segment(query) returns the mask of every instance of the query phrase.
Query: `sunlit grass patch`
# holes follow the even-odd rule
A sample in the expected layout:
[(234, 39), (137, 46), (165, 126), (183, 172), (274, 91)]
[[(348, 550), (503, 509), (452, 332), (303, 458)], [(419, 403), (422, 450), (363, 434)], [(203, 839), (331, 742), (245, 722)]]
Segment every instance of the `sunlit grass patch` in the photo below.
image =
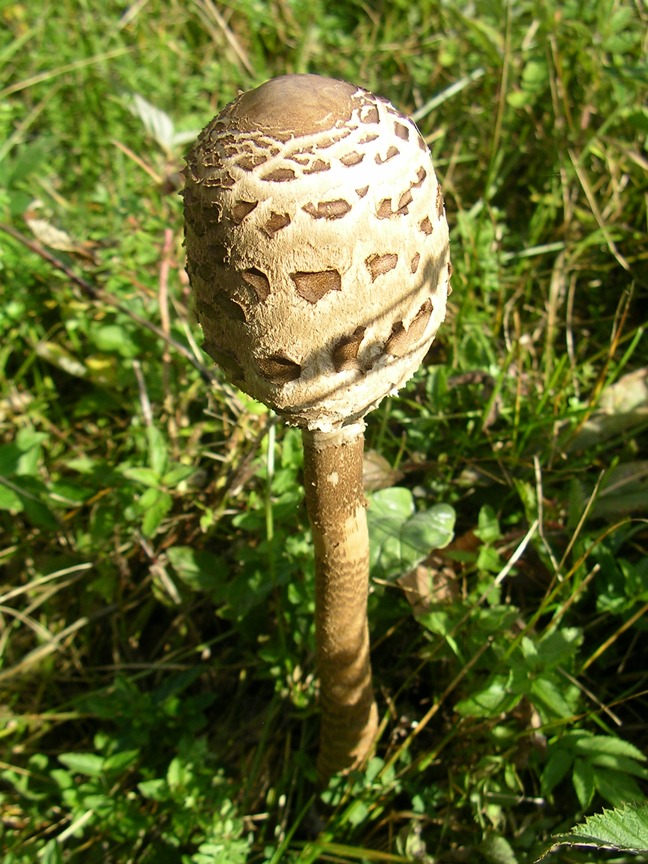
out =
[[(196, 3), (5, 5), (0, 13), (0, 778), (0, 842), (5, 864), (95, 862), (447, 861), (531, 862), (585, 817), (645, 797), (647, 540), (646, 237), (646, 19), (639, 5), (601, 0), (592, 4), (388, 2), (377, 8), (290, 2)], [(371, 88), (417, 119), (445, 188), (454, 268), (450, 313), (426, 364), (406, 390), (370, 418), (368, 430), (374, 577), (370, 602), (374, 674), (382, 722), (376, 753), (365, 770), (317, 795), (314, 784), (318, 717), (314, 660), (311, 540), (302, 500), (300, 438), (228, 385), (200, 348), (184, 266), (180, 172), (186, 143), (238, 91), (293, 70), (335, 75)], [(549, 856), (568, 863), (608, 859), (610, 853), (567, 845)]]

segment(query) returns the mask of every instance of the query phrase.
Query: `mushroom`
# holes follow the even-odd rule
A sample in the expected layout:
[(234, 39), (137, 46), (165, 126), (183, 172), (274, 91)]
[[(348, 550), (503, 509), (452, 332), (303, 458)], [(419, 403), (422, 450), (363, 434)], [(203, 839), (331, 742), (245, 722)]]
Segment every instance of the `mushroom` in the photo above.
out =
[(347, 82), (306, 74), (280, 76), (238, 96), (202, 131), (186, 160), (184, 197), (187, 267), (206, 350), (238, 388), (270, 407), (303, 432), (305, 497), (313, 535), (316, 570), (316, 649), (320, 688), (321, 726), (318, 774), (322, 784), (333, 774), (361, 764), (371, 750), (377, 729), (377, 709), (372, 689), (367, 614), (369, 575), (368, 534), (362, 476), (365, 415), (387, 395), (395, 393), (419, 367), (445, 315), (451, 266), (444, 203), (428, 149), (416, 126), (385, 99)]

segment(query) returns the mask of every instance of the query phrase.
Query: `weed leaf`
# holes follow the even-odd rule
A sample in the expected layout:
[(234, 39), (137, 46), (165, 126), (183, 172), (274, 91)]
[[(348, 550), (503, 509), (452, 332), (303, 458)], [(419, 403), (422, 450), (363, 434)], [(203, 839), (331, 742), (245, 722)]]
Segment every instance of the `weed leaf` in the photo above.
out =
[(601, 813), (590, 816), (582, 823), (573, 828), (569, 833), (555, 837), (555, 846), (566, 845), (572, 846), (577, 845), (639, 853), (648, 852), (648, 803), (631, 803), (612, 810), (605, 810)]

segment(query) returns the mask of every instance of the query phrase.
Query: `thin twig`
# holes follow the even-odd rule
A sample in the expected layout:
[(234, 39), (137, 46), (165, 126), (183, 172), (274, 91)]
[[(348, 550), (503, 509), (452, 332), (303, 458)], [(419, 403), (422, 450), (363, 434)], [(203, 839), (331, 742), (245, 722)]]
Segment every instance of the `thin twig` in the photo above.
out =
[(648, 603), (645, 603), (607, 639), (596, 649), (580, 668), (579, 674), (584, 673), (623, 633), (629, 629), (642, 617), (648, 612)]

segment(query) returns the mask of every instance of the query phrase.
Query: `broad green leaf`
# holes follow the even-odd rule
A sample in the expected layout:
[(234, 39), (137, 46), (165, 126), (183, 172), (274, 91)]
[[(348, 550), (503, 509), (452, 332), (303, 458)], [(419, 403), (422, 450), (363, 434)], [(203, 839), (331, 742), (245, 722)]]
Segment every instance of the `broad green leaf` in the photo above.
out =
[(417, 616), (417, 621), (428, 630), (444, 638), (452, 650), (463, 663), (466, 660), (460, 648), (459, 642), (455, 633), (453, 632), (455, 628), (455, 619), (449, 615), (445, 609), (440, 608), (429, 611)]
[(63, 864), (63, 859), (60, 845), (53, 839), (48, 841), (44, 848), (39, 854), (39, 861), (43, 864)]
[[(250, 572), (241, 572), (236, 574), (235, 578), (229, 579), (225, 585), (225, 590), (221, 590), (221, 600), (227, 605), (217, 611), (220, 617), (235, 620), (241, 620), (255, 607), (265, 602), (272, 589), (273, 585), (266, 568), (258, 568)], [(258, 651), (261, 657), (262, 651)]]
[(95, 818), (100, 819), (110, 818), (115, 813), (116, 807), (116, 801), (114, 797), (109, 794), (99, 793), (94, 794), (87, 794), (83, 795), (83, 806), (87, 807), (92, 813)]
[(589, 762), (583, 759), (577, 759), (573, 762), (572, 783), (581, 807), (583, 810), (589, 807), (595, 792), (595, 780), (593, 768)]
[(528, 661), (531, 668), (536, 669), (548, 670), (554, 668), (558, 665), (567, 663), (575, 653), (582, 641), (582, 634), (580, 630), (574, 627), (557, 629), (545, 636), (540, 640), (532, 640), (526, 637), (522, 641), (521, 645), (523, 654)]
[(161, 478), (152, 468), (142, 467), (132, 467), (124, 470), (123, 475), (128, 478), (148, 487), (157, 488), (160, 484)]
[(105, 759), (103, 769), (106, 774), (121, 774), (136, 764), (140, 756), (140, 751), (137, 749), (119, 751)]
[(173, 504), (173, 499), (169, 494), (152, 488), (148, 488), (141, 497), (139, 503), (140, 509), (144, 511), (142, 526), (142, 531), (146, 537), (152, 537), (156, 532), (162, 520), (172, 508)]
[(573, 714), (573, 710), (564, 697), (560, 688), (546, 677), (540, 677), (531, 682), (530, 694), (532, 699), (538, 706), (549, 710), (549, 717), (557, 716), (567, 718)]
[(98, 351), (107, 354), (116, 354), (124, 358), (131, 358), (136, 357), (142, 353), (142, 347), (132, 337), (128, 329), (122, 326), (115, 324), (106, 324), (99, 327), (92, 328), (89, 335)]
[(622, 33), (626, 31), (633, 23), (634, 14), (632, 8), (619, 8), (612, 13), (608, 21), (608, 25), (611, 32)]
[(0, 447), (0, 474), (7, 476), (33, 476), (37, 474), (41, 459), (42, 452), (41, 445), (48, 437), (45, 433), (36, 432), (29, 428), (23, 428), (18, 431), (13, 442)]
[(573, 747), (575, 752), (592, 755), (597, 755), (602, 754), (610, 756), (621, 756), (640, 761), (646, 761), (646, 757), (643, 752), (629, 742), (617, 737), (611, 736), (591, 735), (583, 734), (574, 742)]
[(635, 760), (622, 756), (616, 755), (598, 754), (590, 757), (589, 760), (593, 766), (604, 768), (624, 774), (638, 777), (642, 779), (648, 779), (648, 770), (644, 767), (638, 764)]
[(136, 785), (143, 797), (153, 800), (161, 802), (168, 800), (170, 795), (170, 791), (166, 780), (161, 778), (143, 781)]
[(518, 859), (515, 854), (513, 849), (509, 843), (504, 837), (492, 833), (488, 833), (479, 847), (481, 853), (489, 864), (518, 864)]
[(412, 494), (409, 489), (401, 487), (391, 487), (391, 488), (380, 490), (373, 494), (370, 500), (369, 513), (377, 519), (382, 518), (397, 518), (405, 521), (414, 511), (414, 502)]
[(91, 490), (71, 481), (70, 480), (51, 482), (49, 486), (49, 491), (51, 499), (58, 504), (75, 507), (79, 506), (93, 494)]
[(162, 477), (167, 469), (168, 459), (168, 453), (167, 442), (161, 430), (154, 426), (147, 426), (148, 456), (148, 464), (158, 477)]
[(501, 533), (499, 524), (495, 510), (488, 505), (484, 505), (479, 511), (478, 520), (478, 528), (474, 530), (475, 535), (485, 543), (490, 543), (501, 538)]
[(9, 481), (0, 476), (0, 510), (5, 510), (14, 514), (22, 512), (23, 508), (23, 502), (21, 496), (8, 485), (6, 485)]
[(0, 475), (9, 476), (19, 473), (18, 467), (22, 456), (22, 452), (19, 446), (15, 442), (4, 445), (0, 447)]
[(403, 525), (402, 543), (405, 548), (410, 550), (413, 556), (417, 558), (420, 554), (425, 557), (434, 549), (442, 548), (452, 540), (455, 520), (455, 512), (449, 505), (439, 504), (427, 510), (416, 513)]
[(508, 676), (496, 675), (489, 681), (487, 685), (465, 699), (460, 701), (455, 707), (456, 711), (463, 716), (484, 717), (495, 717), (506, 711), (510, 711), (521, 698), (520, 694), (511, 693)]
[(544, 795), (548, 795), (568, 774), (573, 763), (573, 758), (569, 752), (562, 748), (558, 747), (552, 751), (544, 767), (541, 777), (541, 787)]
[(395, 487), (378, 491), (371, 496), (368, 517), (370, 533), (370, 558), (371, 568), (386, 578), (394, 577), (410, 570), (434, 550), (444, 546), (452, 540), (455, 517), (454, 510), (449, 505), (439, 504), (425, 511), (415, 512), (413, 496), (407, 488)]
[(630, 802), (641, 801), (644, 797), (640, 789), (633, 777), (620, 771), (594, 766), (594, 775), (596, 788), (601, 797), (614, 806), (618, 807)]
[(481, 571), (495, 574), (499, 573), (502, 568), (502, 561), (500, 556), (496, 549), (490, 546), (485, 545), (480, 547), (477, 559), (477, 568)]
[(61, 763), (74, 772), (91, 777), (99, 777), (103, 775), (104, 769), (104, 757), (94, 753), (62, 753), (58, 758)]
[(170, 562), (181, 581), (193, 591), (202, 591), (210, 593), (214, 599), (219, 599), (224, 587), (226, 571), (222, 559), (205, 550), (199, 550), (186, 546), (175, 546), (168, 549), (166, 553)]
[(59, 527), (59, 523), (55, 515), (48, 507), (43, 499), (47, 499), (48, 491), (43, 482), (33, 476), (26, 476), (15, 479), (20, 483), (14, 487), (14, 491), (18, 493), (22, 499), (23, 511), (31, 523), (36, 526), (48, 530), (55, 530)]
[(522, 82), (524, 89), (536, 92), (541, 90), (545, 85), (548, 78), (548, 70), (546, 61), (542, 60), (531, 59), (526, 64), (523, 70), (522, 77)]
[(161, 482), (166, 487), (172, 489), (195, 473), (196, 469), (192, 466), (180, 465), (176, 465), (166, 472), (162, 478)]

